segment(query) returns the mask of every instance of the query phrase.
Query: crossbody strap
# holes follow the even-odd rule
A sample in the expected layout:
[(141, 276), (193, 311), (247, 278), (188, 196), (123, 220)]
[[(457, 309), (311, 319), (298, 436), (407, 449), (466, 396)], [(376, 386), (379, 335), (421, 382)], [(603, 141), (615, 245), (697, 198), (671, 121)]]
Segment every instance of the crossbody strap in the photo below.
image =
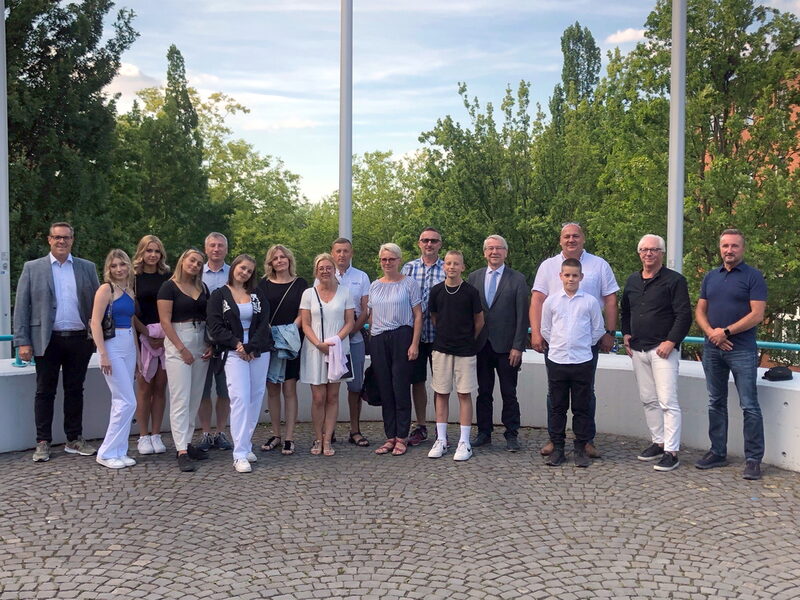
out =
[(297, 279), (296, 277), (291, 283), (284, 293), (279, 303), (271, 317), (271, 318), (269, 323), (271, 327), (276, 314), (277, 314), (285, 299), (289, 292), (292, 288)]

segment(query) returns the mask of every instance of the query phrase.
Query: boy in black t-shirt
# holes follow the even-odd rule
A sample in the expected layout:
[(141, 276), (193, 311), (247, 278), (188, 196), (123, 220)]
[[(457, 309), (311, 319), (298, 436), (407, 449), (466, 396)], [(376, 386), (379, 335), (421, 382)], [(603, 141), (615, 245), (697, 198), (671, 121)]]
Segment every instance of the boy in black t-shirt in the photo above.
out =
[(476, 358), (475, 340), (485, 323), (478, 291), (460, 277), (465, 269), (462, 252), (450, 251), (444, 257), (445, 280), (430, 289), (429, 308), (436, 330), (432, 353), (432, 387), (435, 393), (437, 439), (428, 455), (431, 458), (439, 458), (448, 451), (447, 428), (450, 394), (454, 382), (459, 401), (460, 440), (454, 457), (455, 461), (465, 461), (472, 457), (472, 449), (469, 440), (472, 418), (472, 393), (477, 391)]

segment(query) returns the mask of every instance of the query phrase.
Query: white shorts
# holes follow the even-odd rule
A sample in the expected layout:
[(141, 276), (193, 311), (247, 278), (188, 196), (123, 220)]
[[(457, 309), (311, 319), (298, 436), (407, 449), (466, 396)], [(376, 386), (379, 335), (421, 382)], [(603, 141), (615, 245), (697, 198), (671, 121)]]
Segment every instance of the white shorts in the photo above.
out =
[(476, 393), (478, 387), (476, 366), (477, 362), (476, 356), (456, 356), (433, 350), (432, 355), (432, 387), (435, 392), (441, 394), (450, 394), (455, 380), (456, 393), (467, 394)]

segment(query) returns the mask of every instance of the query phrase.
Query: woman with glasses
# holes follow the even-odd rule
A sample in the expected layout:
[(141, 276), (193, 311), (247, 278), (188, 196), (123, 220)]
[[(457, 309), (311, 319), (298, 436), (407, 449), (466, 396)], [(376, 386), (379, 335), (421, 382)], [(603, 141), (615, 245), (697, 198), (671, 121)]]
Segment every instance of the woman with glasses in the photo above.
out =
[(406, 441), (411, 423), (411, 402), (410, 387), (412, 363), (418, 355), (422, 324), (421, 300), (419, 286), (409, 277), (401, 274), (399, 270), (402, 253), (397, 244), (387, 243), (380, 246), (379, 257), (383, 276), (371, 283), (368, 306), (370, 310), (371, 362), (380, 390), (386, 442), (376, 450), (376, 454), (404, 455), (407, 449)]

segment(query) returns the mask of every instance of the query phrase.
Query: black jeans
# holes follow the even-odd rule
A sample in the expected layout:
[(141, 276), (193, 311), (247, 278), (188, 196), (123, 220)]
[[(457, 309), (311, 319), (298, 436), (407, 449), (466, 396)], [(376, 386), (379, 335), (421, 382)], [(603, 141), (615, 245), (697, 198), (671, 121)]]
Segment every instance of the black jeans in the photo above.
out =
[(550, 401), (548, 408), (548, 433), (555, 447), (564, 448), (566, 435), (567, 412), (571, 406), (573, 416), (572, 427), (575, 438), (575, 446), (582, 448), (590, 441), (594, 430), (594, 417), (591, 411), (591, 395), (593, 377), (592, 360), (578, 364), (558, 364), (546, 358), (546, 365), (548, 377), (548, 389)]
[(410, 388), (411, 382), (412, 362), (408, 360), (408, 350), (413, 337), (413, 328), (406, 326), (402, 326), (397, 329), (381, 333), (371, 337), (371, 362), (380, 392), (385, 432), (387, 439), (398, 438), (404, 439), (408, 436), (411, 422), (411, 397)]
[[(591, 431), (588, 442), (593, 442), (596, 435), (596, 426), (595, 422), (596, 404), (595, 383), (596, 371), (599, 359), (600, 346), (599, 342), (592, 347), (592, 358), (591, 363), (592, 367), (591, 384), (590, 412), (591, 416)], [(546, 402), (548, 414), (549, 416), (551, 409), (551, 398), (549, 390)], [(545, 358), (547, 362), (547, 351), (545, 351)]]
[(52, 426), (55, 400), (58, 383), (59, 373), (63, 369), (63, 388), (64, 432), (68, 441), (76, 440), (82, 433), (83, 388), (89, 360), (94, 350), (94, 343), (87, 338), (85, 331), (66, 336), (58, 335), (54, 332), (43, 356), (35, 356), (36, 368), (35, 418), (37, 441), (52, 442)]
[(502, 402), (501, 420), (506, 429), (505, 437), (517, 437), (520, 424), (520, 409), (517, 397), (517, 387), (519, 367), (512, 367), (509, 362), (509, 353), (496, 353), (488, 340), (477, 354), (477, 365), (478, 393), (476, 403), (476, 416), (478, 432), (491, 435), (493, 428), (493, 396), (495, 381), (495, 370), (499, 379)]

